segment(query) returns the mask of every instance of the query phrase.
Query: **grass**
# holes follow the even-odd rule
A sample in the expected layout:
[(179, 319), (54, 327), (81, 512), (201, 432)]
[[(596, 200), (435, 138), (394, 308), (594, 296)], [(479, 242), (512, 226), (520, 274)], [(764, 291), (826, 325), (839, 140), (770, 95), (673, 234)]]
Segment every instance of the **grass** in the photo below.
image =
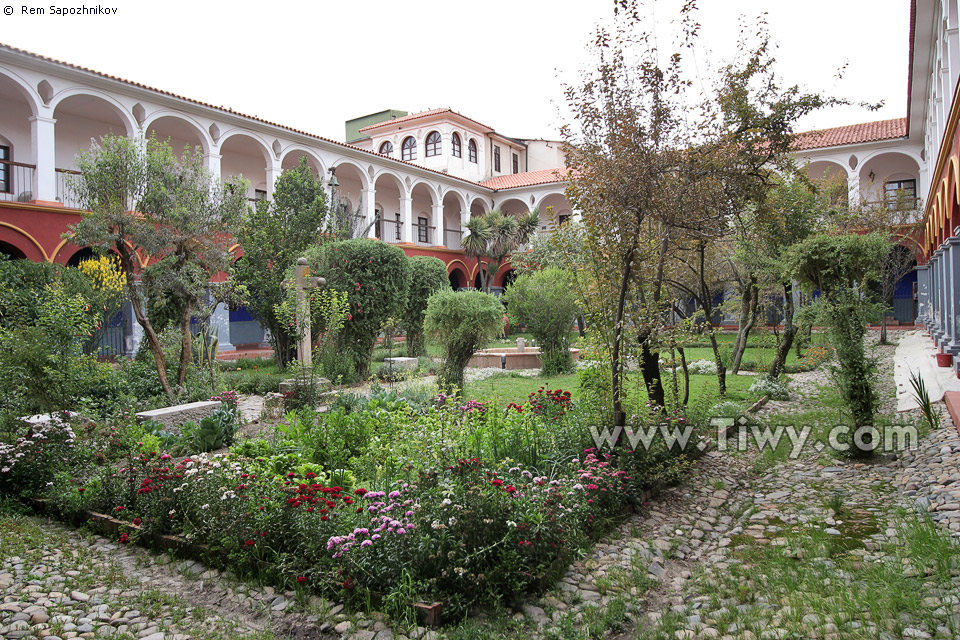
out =
[[(960, 561), (960, 548), (943, 529), (928, 519), (901, 512), (893, 515), (898, 533), (894, 540), (876, 544), (877, 522), (872, 514), (860, 519), (852, 517), (839, 527), (844, 535), (834, 536), (824, 533), (819, 524), (793, 527), (781, 534), (787, 539), (784, 546), (754, 544), (750, 538), (732, 554), (739, 562), (730, 564), (728, 571), (717, 576), (702, 576), (700, 583), (715, 612), (705, 615), (720, 632), (734, 628), (759, 633), (770, 628), (784, 629), (787, 637), (807, 637), (811, 630), (828, 623), (838, 626), (842, 638), (876, 638), (882, 630), (899, 637), (908, 626), (936, 635), (938, 626), (945, 624), (954, 638), (960, 631), (956, 618), (934, 612), (946, 602), (944, 595), (956, 592), (952, 574)], [(667, 616), (656, 628), (639, 632), (642, 640), (673, 638), (682, 621), (681, 615)], [(882, 562), (865, 557), (864, 542), (886, 556)], [(739, 606), (729, 606), (729, 598), (735, 599)], [(718, 614), (722, 601), (727, 605)]]

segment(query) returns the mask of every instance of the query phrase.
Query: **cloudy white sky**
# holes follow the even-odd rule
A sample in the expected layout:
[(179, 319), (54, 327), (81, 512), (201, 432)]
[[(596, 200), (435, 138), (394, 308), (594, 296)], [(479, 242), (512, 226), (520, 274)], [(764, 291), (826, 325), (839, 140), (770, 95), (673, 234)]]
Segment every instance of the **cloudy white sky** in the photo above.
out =
[[(286, 1), (85, 0), (88, 6), (117, 8), (114, 16), (50, 16), (51, 0), (18, 0), (12, 16), (0, 15), (0, 42), (342, 141), (344, 120), (388, 108), (416, 111), (448, 106), (512, 136), (555, 138), (561, 122), (562, 82), (573, 81), (588, 58), (586, 51), (595, 23), (610, 16), (614, 0), (488, 0), (470, 3), (445, 0), (342, 0)], [(710, 67), (733, 54), (741, 15), (752, 20), (765, 11), (777, 49), (778, 69), (786, 82), (856, 100), (886, 102), (876, 113), (849, 106), (815, 114), (801, 123), (800, 130), (905, 116), (910, 0), (700, 0), (700, 32), (696, 66), (705, 81)], [(646, 0), (655, 10), (659, 32), (666, 32), (681, 0)], [(45, 8), (45, 16), (22, 16), (21, 7)], [(847, 68), (841, 81), (835, 76), (842, 65)]]

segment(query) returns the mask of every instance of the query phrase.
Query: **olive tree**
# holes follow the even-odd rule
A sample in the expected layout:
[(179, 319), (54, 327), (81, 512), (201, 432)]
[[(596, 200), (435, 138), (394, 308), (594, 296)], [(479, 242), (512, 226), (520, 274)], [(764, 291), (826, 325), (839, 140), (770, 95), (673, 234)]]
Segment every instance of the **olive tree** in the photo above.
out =
[[(178, 387), (182, 386), (192, 359), (191, 318), (206, 299), (209, 282), (214, 275), (228, 271), (232, 262), (231, 239), (247, 212), (245, 180), (233, 178), (223, 185), (203, 166), (203, 154), (189, 150), (179, 159), (169, 145), (150, 137), (146, 141), (108, 135), (77, 157), (78, 175), (72, 185), (81, 207), (90, 211), (65, 234), (76, 244), (89, 246), (102, 253), (117, 254), (135, 318), (142, 328), (154, 360), (161, 385), (170, 400), (176, 401)], [(145, 309), (143, 294), (153, 300), (159, 309), (174, 309), (181, 338), (180, 356), (174, 385), (168, 380), (166, 361), (159, 337)]]

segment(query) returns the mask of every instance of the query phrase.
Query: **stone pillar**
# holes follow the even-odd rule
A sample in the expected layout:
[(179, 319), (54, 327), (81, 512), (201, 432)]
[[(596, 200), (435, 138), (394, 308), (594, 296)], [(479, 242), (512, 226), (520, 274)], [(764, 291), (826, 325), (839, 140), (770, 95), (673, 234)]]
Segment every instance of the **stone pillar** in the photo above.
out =
[(940, 286), (941, 281), (939, 269), (939, 254), (935, 250), (930, 259), (929, 266), (930, 280), (931, 284), (930, 291), (930, 308), (928, 316), (927, 328), (931, 336), (935, 339), (939, 316), (939, 308)]
[(218, 352), (233, 350), (236, 348), (231, 341), (230, 322), (229, 309), (223, 302), (216, 305), (210, 319), (210, 327), (216, 334), (218, 338)]
[(856, 171), (848, 172), (848, 200), (851, 207), (859, 205), (861, 200), (860, 191), (860, 182), (859, 175)]
[(52, 203), (57, 201), (57, 186), (55, 140), (55, 126), (56, 120), (51, 117), (41, 116), (34, 116), (30, 118), (32, 139), (36, 152), (36, 168), (34, 175), (32, 188), (33, 192), (33, 200)]
[(276, 182), (282, 172), (281, 164), (277, 161), (274, 161), (265, 168), (266, 182), (266, 198), (272, 200)]
[(125, 301), (122, 306), (122, 317), (121, 324), (123, 332), (124, 342), (124, 355), (131, 358), (135, 356), (144, 335), (142, 327), (137, 321), (133, 311), (133, 306), (129, 301)]
[(947, 317), (944, 351), (956, 355), (960, 354), (960, 291), (956, 291), (960, 283), (960, 237), (951, 237), (945, 242), (946, 248), (947, 266), (950, 285), (948, 292), (948, 300)]
[(930, 298), (929, 291), (929, 279), (930, 273), (928, 264), (916, 266), (917, 278), (917, 316), (915, 320), (915, 324), (926, 326), (929, 313), (929, 302)]
[[(954, 321), (957, 316), (954, 311), (955, 304), (959, 303), (955, 290), (957, 281), (954, 275), (954, 264), (958, 257), (958, 247), (948, 240), (943, 243), (944, 299), (944, 307), (942, 326), (943, 334), (939, 345), (946, 351), (950, 345), (954, 343), (956, 334), (954, 330)], [(960, 344), (958, 344), (958, 352), (960, 352)]]
[(375, 189), (371, 187), (362, 190), (361, 200), (364, 218), (362, 222), (361, 232), (365, 229), (367, 238), (376, 238), (376, 226), (374, 222), (376, 218), (376, 202)]
[(431, 216), (432, 224), (435, 228), (433, 232), (433, 237), (431, 238), (428, 230), (428, 239), (433, 246), (446, 246), (445, 222), (442, 203), (439, 204), (435, 203), (432, 206)]
[(221, 164), (222, 156), (221, 154), (213, 153), (204, 154), (204, 159), (206, 167), (213, 177), (217, 180), (221, 180), (222, 174)]
[(410, 197), (404, 197), (400, 199), (401, 211), (401, 243), (413, 244), (412, 200)]

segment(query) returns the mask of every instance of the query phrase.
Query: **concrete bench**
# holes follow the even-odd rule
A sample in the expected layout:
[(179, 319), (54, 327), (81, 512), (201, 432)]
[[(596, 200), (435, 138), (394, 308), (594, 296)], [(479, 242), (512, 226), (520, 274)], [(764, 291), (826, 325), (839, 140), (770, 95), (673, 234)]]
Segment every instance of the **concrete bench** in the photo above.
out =
[(221, 405), (221, 401), (201, 401), (161, 408), (153, 410), (136, 413), (137, 420), (141, 422), (149, 420), (162, 424), (166, 430), (179, 433), (179, 426), (187, 422), (197, 422), (210, 415)]

